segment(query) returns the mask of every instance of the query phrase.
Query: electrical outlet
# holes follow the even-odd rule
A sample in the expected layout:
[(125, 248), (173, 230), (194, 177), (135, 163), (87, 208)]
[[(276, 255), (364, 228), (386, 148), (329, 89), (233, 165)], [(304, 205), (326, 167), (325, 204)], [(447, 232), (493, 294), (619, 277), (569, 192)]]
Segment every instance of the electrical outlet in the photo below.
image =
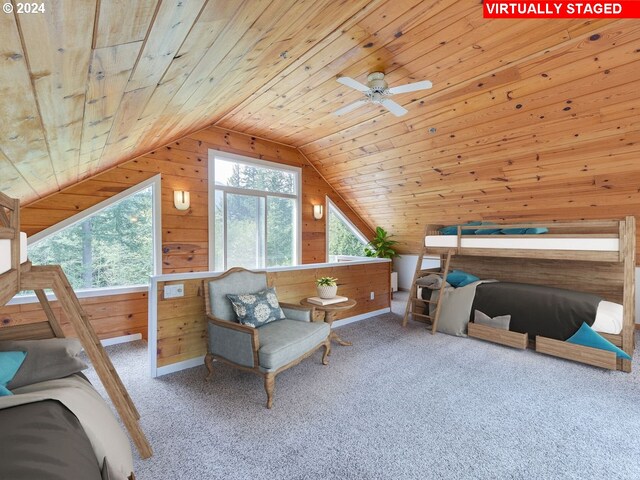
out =
[(184, 284), (177, 284), (173, 285), (164, 285), (164, 298), (167, 299), (180, 297), (184, 297)]
[(374, 300), (375, 296), (375, 294), (372, 290), (370, 293), (370, 300)]

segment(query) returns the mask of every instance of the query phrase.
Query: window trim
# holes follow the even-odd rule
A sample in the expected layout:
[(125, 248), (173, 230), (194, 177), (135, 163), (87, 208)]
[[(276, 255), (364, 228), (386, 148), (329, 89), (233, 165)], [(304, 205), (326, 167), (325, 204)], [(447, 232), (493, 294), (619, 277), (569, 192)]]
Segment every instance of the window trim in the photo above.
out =
[[(301, 263), (302, 231), (302, 168), (267, 160), (254, 158), (243, 155), (235, 154), (213, 149), (208, 149), (208, 227), (209, 231), (208, 238), (209, 247), (208, 258), (209, 271), (213, 271), (215, 264), (215, 190), (245, 195), (252, 195), (265, 198), (269, 196), (284, 198), (295, 199), (297, 211), (295, 229), (295, 242), (293, 267)], [(225, 160), (233, 161), (247, 165), (285, 171), (293, 174), (296, 194), (274, 192), (252, 189), (245, 189), (215, 184), (215, 157)], [(226, 244), (226, 219), (223, 240)], [(226, 218), (226, 201), (224, 205)]]
[(325, 209), (326, 213), (325, 218), (325, 257), (328, 262), (330, 257), (329, 250), (330, 233), (329, 226), (329, 217), (330, 211), (332, 208), (339, 218), (352, 232), (357, 238), (365, 244), (369, 244), (369, 240), (328, 196), (325, 196)]
[[(66, 228), (70, 227), (128, 197), (151, 186), (152, 188), (152, 201), (153, 209), (152, 213), (153, 259), (153, 266), (151, 276), (161, 274), (162, 256), (162, 227), (161, 220), (162, 216), (161, 207), (161, 175), (158, 174), (94, 205), (29, 237), (27, 241), (28, 246), (38, 242)], [(129, 286), (120, 286), (91, 289), (86, 289), (85, 291), (99, 290), (104, 291), (115, 290), (125, 288), (139, 288), (144, 285), (131, 285)]]

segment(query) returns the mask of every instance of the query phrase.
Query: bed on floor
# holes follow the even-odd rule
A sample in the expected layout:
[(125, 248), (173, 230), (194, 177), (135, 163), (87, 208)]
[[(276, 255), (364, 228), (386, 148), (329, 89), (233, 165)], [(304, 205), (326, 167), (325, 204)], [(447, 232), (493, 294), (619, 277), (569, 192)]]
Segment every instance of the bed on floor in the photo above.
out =
[[(451, 315), (463, 321), (469, 336), (518, 348), (534, 347), (539, 352), (606, 368), (631, 371), (631, 362), (622, 354), (573, 343), (583, 323), (631, 357), (634, 349), (635, 307), (635, 217), (627, 217), (622, 220), (553, 222), (514, 225), (482, 224), (447, 227), (440, 225), (427, 225), (424, 238), (424, 256), (440, 256), (443, 265), (445, 256), (450, 254), (449, 272), (458, 271), (468, 272), (478, 278), (460, 289), (443, 290), (439, 322)], [(430, 291), (415, 286), (415, 295), (426, 304), (432, 300)], [(433, 272), (416, 269), (416, 282), (424, 281)]]
[[(76, 357), (84, 349), (143, 459), (152, 455), (151, 448), (138, 423), (139, 415), (60, 266), (32, 266), (27, 258), (26, 235), (20, 232), (19, 201), (0, 193), (0, 306), (4, 305), (21, 290), (34, 290), (47, 320), (14, 325), (9, 322), (0, 324), (0, 438), (0, 450), (3, 454), (0, 477), (16, 480), (37, 478), (41, 480), (65, 478), (100, 479), (134, 479), (130, 441), (106, 402), (79, 371), (87, 366)], [(44, 290), (51, 289), (79, 339), (67, 339)]]

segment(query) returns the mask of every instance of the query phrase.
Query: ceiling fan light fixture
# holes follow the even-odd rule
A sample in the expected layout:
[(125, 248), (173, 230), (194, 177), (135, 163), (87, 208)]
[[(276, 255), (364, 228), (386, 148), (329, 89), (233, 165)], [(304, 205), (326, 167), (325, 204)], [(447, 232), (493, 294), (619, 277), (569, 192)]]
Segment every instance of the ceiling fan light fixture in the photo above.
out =
[(349, 77), (343, 76), (337, 78), (337, 81), (343, 85), (350, 87), (364, 94), (365, 98), (347, 105), (334, 112), (338, 116), (346, 114), (367, 103), (373, 103), (382, 106), (392, 113), (397, 116), (402, 116), (408, 112), (405, 108), (390, 99), (391, 96), (398, 93), (404, 93), (428, 89), (432, 87), (431, 81), (421, 81), (390, 88), (387, 83), (383, 72), (372, 72), (367, 77), (367, 86)]

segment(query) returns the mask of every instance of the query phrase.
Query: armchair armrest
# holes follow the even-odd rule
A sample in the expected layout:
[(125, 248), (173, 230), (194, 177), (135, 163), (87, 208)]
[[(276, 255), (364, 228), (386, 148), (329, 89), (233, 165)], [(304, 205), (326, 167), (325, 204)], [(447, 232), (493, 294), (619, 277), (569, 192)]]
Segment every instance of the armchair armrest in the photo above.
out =
[(308, 322), (312, 322), (313, 309), (299, 305), (281, 302), (280, 305), (286, 318), (293, 320)]
[(250, 368), (254, 368), (258, 366), (258, 350), (260, 345), (258, 332), (256, 329), (243, 325), (222, 320), (212, 315), (208, 314), (208, 346), (209, 352), (216, 356), (221, 357), (233, 363)]

